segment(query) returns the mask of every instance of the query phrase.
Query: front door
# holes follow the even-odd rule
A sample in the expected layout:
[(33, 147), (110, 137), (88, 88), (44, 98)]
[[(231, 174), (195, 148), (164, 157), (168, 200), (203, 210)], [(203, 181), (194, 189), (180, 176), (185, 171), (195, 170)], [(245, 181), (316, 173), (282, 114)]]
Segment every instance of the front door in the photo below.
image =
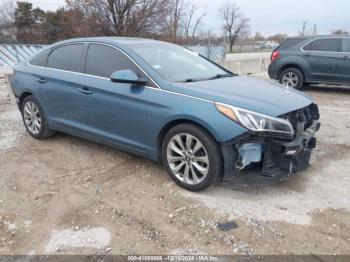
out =
[(338, 61), (337, 72), (339, 82), (343, 82), (349, 84), (350, 84), (350, 38), (344, 38), (342, 39), (341, 40), (341, 51), (340, 56)]
[(309, 72), (310, 72), (308, 80), (313, 81), (334, 81), (336, 80), (338, 57), (339, 59), (339, 51), (338, 53), (339, 43), (338, 38), (326, 38), (315, 40), (307, 45), (303, 49), (303, 54), (306, 61), (309, 66)]
[(115, 71), (128, 69), (132, 70), (140, 76), (142, 73), (137, 66), (122, 53), (113, 47), (99, 44), (90, 44), (87, 52), (86, 59), (85, 74), (82, 78), (83, 91), (81, 93), (79, 100), (79, 120), (83, 129), (87, 135), (91, 135), (94, 139), (99, 138), (103, 142), (108, 142), (120, 147), (140, 153), (147, 151), (146, 144), (147, 116), (146, 104), (147, 94), (147, 87), (121, 83), (114, 83), (110, 81), (110, 75)]

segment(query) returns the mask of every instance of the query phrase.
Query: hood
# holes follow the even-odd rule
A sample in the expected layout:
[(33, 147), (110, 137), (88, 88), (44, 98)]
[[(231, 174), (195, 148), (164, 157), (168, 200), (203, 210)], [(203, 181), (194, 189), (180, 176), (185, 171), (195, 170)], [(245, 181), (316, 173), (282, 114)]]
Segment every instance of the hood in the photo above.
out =
[(288, 89), (279, 84), (261, 80), (245, 76), (236, 76), (234, 77), (224, 78), (207, 81), (202, 81), (187, 83), (172, 83), (173, 91), (184, 94), (227, 104), (258, 112), (275, 117), (310, 105), (314, 101), (310, 97), (294, 89)]

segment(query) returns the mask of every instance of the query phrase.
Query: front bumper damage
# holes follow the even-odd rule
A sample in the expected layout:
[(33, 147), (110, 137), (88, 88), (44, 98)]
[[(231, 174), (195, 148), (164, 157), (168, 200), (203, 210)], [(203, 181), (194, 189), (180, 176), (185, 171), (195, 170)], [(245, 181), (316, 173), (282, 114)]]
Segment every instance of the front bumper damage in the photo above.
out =
[(319, 115), (317, 106), (313, 104), (306, 108), (287, 114), (282, 117), (289, 118), (295, 130), (295, 136), (292, 138), (287, 138), (282, 135), (262, 133), (248, 132), (228, 142), (221, 145), (224, 161), (224, 171), (223, 182), (233, 181), (234, 177), (253, 166), (259, 166), (261, 175), (269, 177), (274, 177), (281, 180), (285, 180), (291, 175), (307, 169), (309, 165), (311, 154), (317, 143), (315, 136), (316, 132), (320, 129)]

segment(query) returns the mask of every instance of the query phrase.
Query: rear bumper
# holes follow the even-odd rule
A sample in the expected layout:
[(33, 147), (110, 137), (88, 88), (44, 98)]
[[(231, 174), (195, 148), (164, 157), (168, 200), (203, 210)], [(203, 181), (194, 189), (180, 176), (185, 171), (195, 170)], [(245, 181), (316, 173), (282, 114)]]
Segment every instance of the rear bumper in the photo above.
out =
[(278, 74), (279, 70), (279, 69), (276, 63), (271, 63), (268, 68), (268, 74), (271, 79), (278, 80), (279, 76)]
[[(280, 139), (276, 137), (273, 138), (266, 135), (262, 136), (255, 133), (247, 133), (242, 136), (222, 145), (224, 160), (224, 175), (222, 181), (227, 182), (233, 180), (235, 176), (240, 174), (245, 170), (249, 169), (254, 164), (258, 164), (261, 168), (260, 173), (264, 176), (277, 178), (280, 180), (284, 180), (295, 173), (306, 170), (309, 166), (311, 154), (317, 143), (315, 136), (320, 127), (320, 123), (318, 121), (314, 121), (310, 127), (297, 135), (292, 141), (286, 141), (282, 138)], [(245, 145), (256, 145), (254, 150), (249, 153), (242, 154), (240, 149), (247, 146)], [(259, 152), (259, 148), (261, 148), (261, 152)], [(255, 161), (259, 158), (259, 162)]]

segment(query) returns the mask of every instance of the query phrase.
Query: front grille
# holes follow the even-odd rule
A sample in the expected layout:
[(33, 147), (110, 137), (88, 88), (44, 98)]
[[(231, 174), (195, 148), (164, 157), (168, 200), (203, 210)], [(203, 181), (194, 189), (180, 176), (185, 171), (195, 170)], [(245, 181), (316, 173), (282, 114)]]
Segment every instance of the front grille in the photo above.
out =
[(281, 116), (280, 117), (287, 120), (292, 124), (293, 128), (296, 133), (301, 132), (309, 128), (313, 123), (313, 121), (318, 120), (320, 119), (319, 110), (317, 105), (315, 104), (311, 104), (308, 106), (288, 113)]

